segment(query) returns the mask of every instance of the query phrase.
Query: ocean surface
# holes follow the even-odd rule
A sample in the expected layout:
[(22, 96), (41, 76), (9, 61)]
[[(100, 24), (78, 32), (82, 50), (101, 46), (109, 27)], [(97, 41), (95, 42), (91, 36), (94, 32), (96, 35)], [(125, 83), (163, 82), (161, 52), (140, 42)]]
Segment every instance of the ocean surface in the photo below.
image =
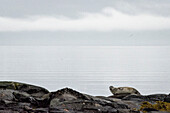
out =
[(95, 95), (111, 95), (109, 88), (110, 85), (117, 87), (127, 86), (137, 88), (142, 94), (165, 93), (170, 93), (170, 46), (0, 46), (0, 80), (2, 81), (6, 80), (23, 82), (41, 86), (53, 91), (66, 87), (69, 87), (84, 93)]

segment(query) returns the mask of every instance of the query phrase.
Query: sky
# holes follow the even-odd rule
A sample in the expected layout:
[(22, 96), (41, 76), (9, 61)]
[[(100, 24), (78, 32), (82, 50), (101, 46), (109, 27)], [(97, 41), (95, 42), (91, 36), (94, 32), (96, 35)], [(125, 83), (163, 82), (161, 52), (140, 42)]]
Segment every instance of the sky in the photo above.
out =
[(49, 0), (51, 1), (43, 0), (28, 0), (30, 1), (22, 0), (0, 0), (0, 46), (30, 46), (34, 45), (51, 46), (64, 46), (68, 45), (75, 46), (137, 46), (169, 46), (170, 42), (169, 38), (170, 34), (169, 30), (170, 30), (170, 0), (106, 0), (90, 0), (86, 1), (82, 0)]
[(153, 93), (169, 93), (170, 53), (170, 0), (0, 0), (0, 76), (1, 80), (11, 80), (25, 82), (40, 85), (52, 90), (66, 86), (75, 88), (81, 91), (93, 94), (102, 94), (106, 95), (110, 94), (108, 88), (109, 85), (124, 86), (131, 86), (137, 88), (144, 94)]

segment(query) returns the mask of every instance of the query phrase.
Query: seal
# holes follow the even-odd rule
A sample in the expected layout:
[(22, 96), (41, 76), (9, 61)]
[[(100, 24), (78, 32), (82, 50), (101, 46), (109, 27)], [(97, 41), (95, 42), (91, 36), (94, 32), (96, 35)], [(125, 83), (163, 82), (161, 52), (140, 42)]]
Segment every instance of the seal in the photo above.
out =
[(122, 95), (120, 94), (133, 95), (131, 94), (136, 95), (142, 95), (138, 92), (140, 91), (138, 91), (134, 88), (130, 87), (120, 87), (116, 88), (112, 86), (109, 87), (109, 88), (112, 94), (115, 95)]

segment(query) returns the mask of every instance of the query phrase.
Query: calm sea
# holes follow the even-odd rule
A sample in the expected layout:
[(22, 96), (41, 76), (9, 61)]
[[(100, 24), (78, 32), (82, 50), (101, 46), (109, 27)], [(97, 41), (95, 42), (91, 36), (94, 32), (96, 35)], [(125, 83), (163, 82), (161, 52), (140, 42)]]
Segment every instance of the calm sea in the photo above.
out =
[(1, 81), (8, 80), (24, 82), (33, 84), (45, 87), (51, 91), (54, 91), (65, 87), (69, 87), (84, 93), (95, 95), (111, 95), (111, 94), (108, 88), (111, 84), (116, 87), (127, 86), (137, 88), (142, 94), (163, 93), (170, 93), (170, 47), (166, 46), (0, 46), (0, 77)]

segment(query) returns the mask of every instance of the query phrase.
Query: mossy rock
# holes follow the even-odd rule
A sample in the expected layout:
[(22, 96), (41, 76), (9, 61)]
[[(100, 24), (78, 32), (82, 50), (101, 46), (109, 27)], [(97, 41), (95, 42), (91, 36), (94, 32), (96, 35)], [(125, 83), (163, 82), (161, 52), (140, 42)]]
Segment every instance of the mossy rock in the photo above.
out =
[(0, 89), (15, 89), (16, 91), (16, 88), (14, 82), (6, 81), (1, 81), (0, 84)]
[(165, 102), (161, 101), (158, 101), (154, 104), (150, 104), (152, 103), (145, 101), (147, 102), (143, 102), (140, 108), (140, 111), (144, 111), (142, 112), (147, 113), (146, 109), (149, 109), (152, 110), (150, 109), (160, 111), (165, 111), (170, 112), (170, 103)]
[(25, 92), (35, 97), (40, 97), (44, 95), (45, 94), (49, 93), (49, 91), (47, 89), (37, 86), (24, 83), (9, 81), (1, 81), (0, 84), (0, 89), (10, 89), (20, 91)]

